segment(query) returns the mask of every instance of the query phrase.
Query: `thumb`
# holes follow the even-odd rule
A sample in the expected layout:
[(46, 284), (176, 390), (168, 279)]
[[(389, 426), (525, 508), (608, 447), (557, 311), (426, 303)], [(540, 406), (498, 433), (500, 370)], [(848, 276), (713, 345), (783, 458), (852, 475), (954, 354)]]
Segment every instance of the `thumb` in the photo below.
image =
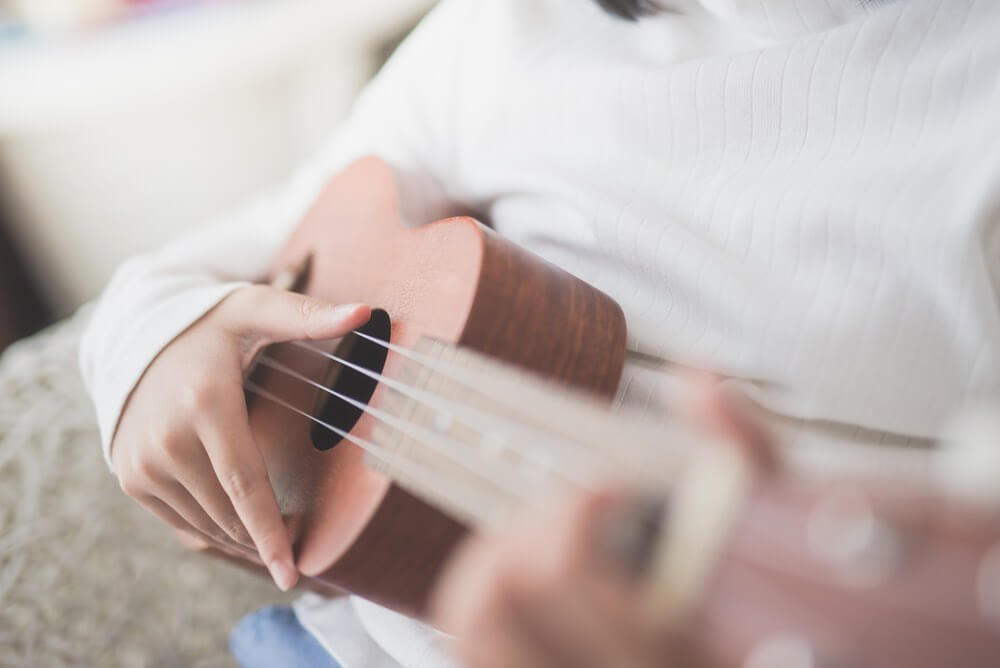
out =
[(773, 438), (758, 416), (753, 415), (753, 405), (745, 396), (726, 390), (715, 375), (705, 375), (695, 381), (695, 392), (694, 411), (696, 419), (706, 428), (736, 446), (759, 468), (765, 471), (774, 471), (780, 468), (780, 459)]
[(268, 342), (279, 342), (295, 340), (312, 340), (337, 338), (366, 323), (370, 317), (370, 307), (362, 304), (346, 304), (336, 305), (308, 296), (284, 291), (267, 286), (253, 286), (240, 292), (232, 306), (236, 314), (237, 328), (245, 332), (252, 332)]

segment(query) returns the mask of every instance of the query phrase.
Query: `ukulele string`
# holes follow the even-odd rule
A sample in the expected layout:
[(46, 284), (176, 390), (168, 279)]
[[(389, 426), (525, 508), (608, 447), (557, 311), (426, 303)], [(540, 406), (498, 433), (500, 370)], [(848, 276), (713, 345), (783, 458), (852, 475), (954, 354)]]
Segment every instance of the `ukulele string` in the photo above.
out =
[[(422, 469), (420, 476), (428, 483), (433, 478), (440, 480), (438, 489), (447, 489), (451, 486), (447, 476), (414, 458), (387, 451), (385, 447), (332, 425), (295, 406), (253, 382), (247, 381), (246, 389), (303, 417), (360, 448), (388, 466), (398, 466), (403, 459), (408, 467)], [(301, 348), (319, 354), (387, 385), (392, 385), (391, 389), (426, 404), (428, 392), (393, 379), (306, 344), (299, 344)], [(258, 360), (268, 367), (291, 376), (300, 381), (327, 392), (335, 398), (370, 414), (377, 420), (391, 416), (312, 380), (265, 355)], [(520, 490), (514, 490), (506, 479), (491, 475), (483, 468), (455, 455), (451, 447), (437, 447), (438, 451), (449, 460), (496, 485), (510, 494), (522, 495)], [(823, 578), (808, 569), (794, 568), (791, 564), (777, 563), (773, 560), (758, 563), (799, 581), (821, 583), (829, 583), (828, 579)], [(359, 335), (411, 359), (422, 365), (427, 361), (426, 356), (363, 334), (354, 332)], [(908, 601), (895, 601), (893, 607), (927, 614), (927, 609)], [(947, 613), (935, 616), (944, 622), (967, 624)], [(758, 561), (757, 555), (743, 554), (740, 559), (753, 563)], [(593, 478), (585, 482), (585, 487), (593, 487)], [(434, 402), (448, 401), (434, 395)], [(432, 433), (428, 428), (422, 428), (425, 434)], [(387, 420), (388, 425), (397, 428)]]
[[(388, 452), (385, 448), (371, 441), (354, 435), (310, 414), (262, 387), (251, 381), (247, 381), (244, 386), (246, 390), (287, 409), (350, 442), (388, 466), (398, 466), (401, 458), (398, 454)], [(425, 469), (422, 475), (428, 478), (435, 477), (442, 479), (442, 484), (446, 484), (439, 472), (430, 469), (418, 460), (408, 459), (407, 465)]]
[[(438, 410), (432, 404), (440, 400), (474, 414), (476, 419), (488, 423), (498, 423), (500, 428), (508, 430), (508, 435), (516, 431), (526, 444), (533, 438), (544, 438), (549, 444), (561, 447), (566, 460), (573, 461), (579, 459), (581, 454), (590, 457), (591, 466), (586, 471), (600, 470), (606, 467), (608, 463), (605, 458), (580, 447), (580, 443), (572, 438), (546, 429), (532, 426), (496, 414), (481, 410), (467, 404), (457, 403), (425, 390), (421, 392), (423, 399), (422, 403)], [(490, 399), (512, 410), (518, 410), (519, 406), (506, 398), (495, 394), (487, 395), (479, 389), (480, 379), (452, 363), (390, 342), (359, 331), (353, 331), (356, 335), (384, 348), (449, 380), (465, 386), (475, 392), (481, 392)], [(302, 346), (324, 355), (325, 351), (303, 342)], [(520, 454), (530, 456), (536, 452), (528, 447), (523, 447)], [(394, 380), (384, 376), (380, 376), (386, 381)], [(419, 387), (411, 389), (419, 391)]]
[[(465, 386), (471, 390), (481, 392), (478, 388), (479, 381), (474, 375), (443, 360), (390, 342), (359, 331), (352, 333), (451, 381)], [(430, 406), (432, 402), (444, 399), (445, 403), (456, 404), (439, 395), (411, 386), (400, 388), (401, 382), (350, 363), (317, 347), (313, 344), (299, 341), (292, 343), (301, 348), (350, 366), (375, 379), (388, 385), (393, 385), (405, 394), (405, 390), (421, 393), (419, 397), (407, 393), (407, 396)], [(484, 412), (466, 404), (458, 404), (461, 408), (475, 412), (477, 418), (485, 422), (498, 422), (503, 429), (517, 428), (528, 429), (526, 425), (506, 419), (494, 413)], [(579, 451), (578, 444), (571, 440), (555, 435), (551, 435), (567, 448), (567, 453), (575, 454)], [(518, 405), (510, 403), (503, 398), (494, 395), (489, 398), (516, 411)], [(546, 433), (534, 428), (526, 437)], [(435, 409), (444, 412), (448, 409)]]
[[(506, 450), (516, 453), (522, 459), (534, 462), (537, 467), (559, 473), (580, 486), (593, 485), (593, 473), (607, 467), (608, 462), (563, 436), (542, 430), (443, 396), (359, 365), (335, 354), (325, 351), (307, 343), (295, 341), (290, 343), (299, 348), (345, 366), (430, 409), (434, 415), (448, 421), (454, 420), (479, 433), (484, 447), (498, 454)], [(422, 354), (357, 332), (353, 333), (371, 340), (433, 372), (468, 386), (468, 380), (461, 378), (439, 361)], [(545, 450), (530, 445), (543, 440), (550, 448), (558, 448), (563, 456), (552, 458)], [(554, 466), (553, 458), (560, 462), (559, 468)]]
[[(478, 383), (474, 375), (443, 360), (417, 351), (413, 349), (404, 347), (359, 331), (353, 331), (356, 335), (390, 351), (454, 382), (465, 385), (470, 388), (475, 388)], [(517, 406), (508, 403), (499, 397), (493, 396), (492, 398), (513, 408)], [(320, 350), (305, 342), (304, 347), (310, 347), (316, 351)], [(568, 442), (570, 446), (576, 445)]]
[[(435, 411), (439, 416), (450, 417), (458, 410), (473, 414), (475, 418), (485, 424), (492, 423), (499, 426), (501, 430), (508, 429), (517, 424), (499, 415), (482, 411), (467, 404), (462, 404), (424, 389), (360, 366), (332, 353), (327, 352), (309, 343), (298, 341), (291, 343), (299, 348), (336, 362), (360, 373)], [(466, 378), (462, 378), (453, 370), (448, 368), (440, 361), (414, 351), (358, 332), (353, 333), (387, 349), (424, 368), (449, 380), (472, 387), (475, 383)], [(487, 437), (490, 433), (486, 428), (467, 424)]]
[[(391, 466), (396, 466), (399, 462), (381, 446), (336, 427), (295, 406), (249, 380), (245, 386), (247, 390), (279, 405), (311, 421), (359, 447), (379, 460)], [(741, 554), (737, 557), (739, 561), (754, 563), (758, 566), (782, 573), (787, 577), (803, 582), (830, 584), (830, 579), (819, 576), (813, 569), (796, 568), (782, 562), (769, 559), (761, 561), (754, 555)], [(932, 614), (941, 622), (954, 624), (975, 630), (979, 630), (979, 625), (938, 610), (930, 610), (907, 600), (897, 600), (890, 603), (893, 608), (924, 614)], [(438, 489), (447, 489), (451, 486), (446, 477), (416, 460), (408, 459), (407, 465), (425, 469), (421, 474), (428, 480), (435, 477), (440, 480)], [(753, 579), (761, 583), (769, 582), (765, 577), (751, 574)]]
[(462, 443), (421, 425), (398, 417), (337, 391), (311, 379), (284, 364), (265, 355), (258, 360), (261, 364), (309, 385), (339, 400), (372, 416), (373, 419), (401, 432), (470, 472), (487, 480), (511, 495), (521, 495), (524, 490), (510, 482), (516, 478), (499, 475), (494, 465), (500, 462), (490, 462), (483, 459), (468, 456), (469, 449), (464, 447)]

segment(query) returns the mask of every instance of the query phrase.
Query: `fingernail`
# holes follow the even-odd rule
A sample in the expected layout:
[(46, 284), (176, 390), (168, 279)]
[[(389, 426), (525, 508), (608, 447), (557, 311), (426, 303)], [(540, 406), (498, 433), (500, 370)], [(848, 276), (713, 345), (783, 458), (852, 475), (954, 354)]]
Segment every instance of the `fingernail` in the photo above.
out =
[(269, 566), (269, 570), (276, 584), (281, 591), (288, 591), (296, 584), (297, 578), (297, 573), (293, 567), (286, 562), (280, 561), (273, 561)]
[(667, 510), (665, 499), (649, 496), (640, 496), (623, 501), (608, 509), (597, 536), (599, 550), (609, 562), (633, 576), (640, 576), (644, 574), (657, 544)]
[(358, 303), (346, 304), (336, 306), (332, 311), (332, 315), (340, 317), (348, 315), (365, 306), (364, 304)]

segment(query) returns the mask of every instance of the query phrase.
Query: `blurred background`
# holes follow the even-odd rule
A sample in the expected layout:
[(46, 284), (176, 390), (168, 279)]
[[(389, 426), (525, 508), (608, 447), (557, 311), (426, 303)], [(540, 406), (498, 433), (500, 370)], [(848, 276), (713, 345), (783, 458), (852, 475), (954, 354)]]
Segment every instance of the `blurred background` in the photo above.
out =
[(270, 582), (180, 548), (170, 531), (122, 494), (102, 458), (93, 411), (79, 378), (76, 349), (88, 310), (79, 308), (97, 296), (116, 266), (125, 258), (163, 243), (284, 178), (346, 114), (354, 96), (433, 1), (423, 0), (0, 0), (0, 666), (234, 666), (226, 638), (237, 620), (252, 609), (287, 600)]
[(105, 0), (0, 0), (0, 286), (0, 348), (43, 324), (66, 315), (97, 295), (116, 265), (132, 254), (158, 245), (285, 176), (341, 120), (358, 90), (375, 72), (391, 48), (432, 4), (430, 0)]

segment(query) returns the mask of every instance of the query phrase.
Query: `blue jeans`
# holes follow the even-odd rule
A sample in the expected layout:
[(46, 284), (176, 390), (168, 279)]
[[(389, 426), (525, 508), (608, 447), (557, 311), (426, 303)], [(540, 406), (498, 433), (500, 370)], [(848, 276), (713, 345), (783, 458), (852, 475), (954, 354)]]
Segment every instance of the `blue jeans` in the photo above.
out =
[(341, 668), (335, 660), (302, 625), (290, 607), (269, 607), (252, 612), (240, 620), (230, 633), (230, 645), (232, 653), (242, 668), (273, 668), (277, 666), (293, 668)]

